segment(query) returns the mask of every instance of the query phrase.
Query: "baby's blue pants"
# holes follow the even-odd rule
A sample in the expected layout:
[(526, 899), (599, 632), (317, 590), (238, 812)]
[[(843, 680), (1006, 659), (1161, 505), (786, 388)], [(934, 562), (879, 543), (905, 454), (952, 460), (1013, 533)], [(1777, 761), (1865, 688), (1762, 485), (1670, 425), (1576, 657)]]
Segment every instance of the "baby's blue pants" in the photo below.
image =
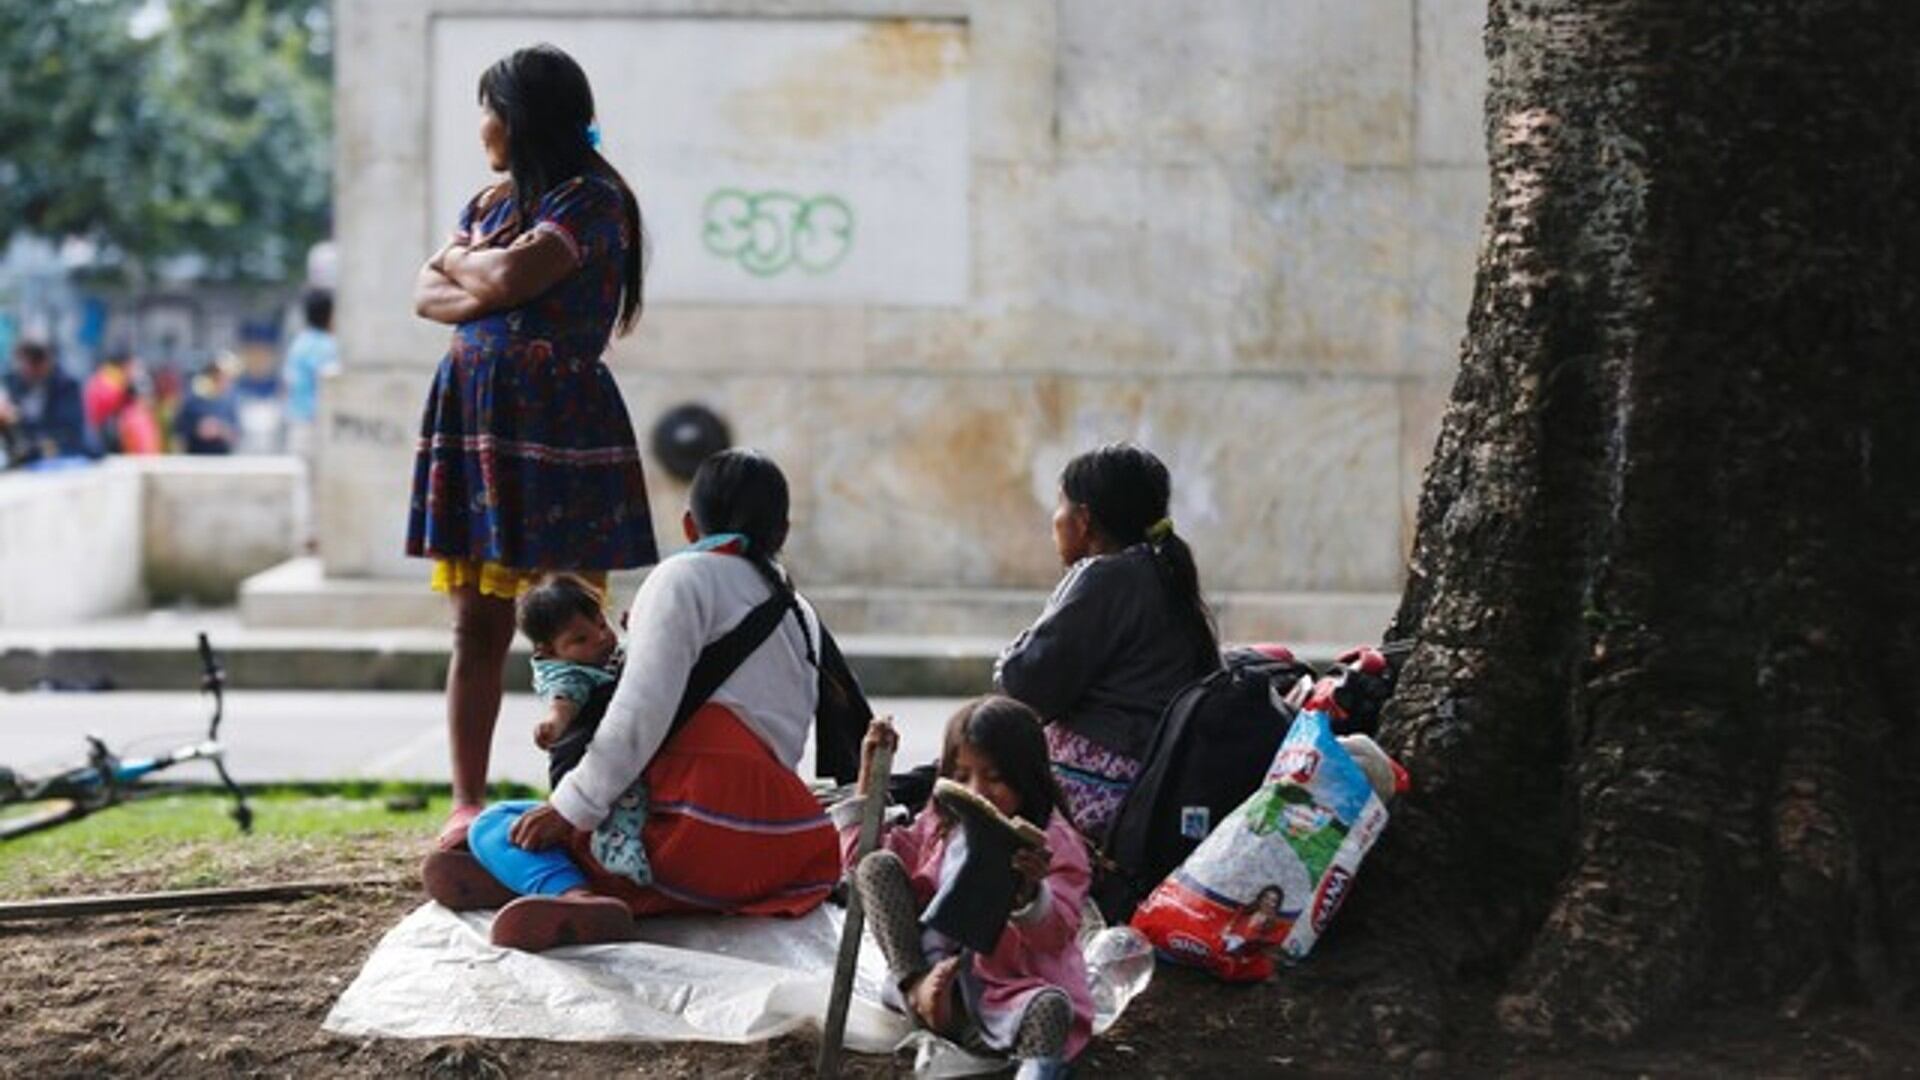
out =
[(511, 829), (520, 816), (543, 803), (529, 799), (491, 803), (471, 823), (468, 833), (468, 845), (475, 859), (495, 878), (510, 889), (522, 895), (555, 895), (587, 885), (587, 879), (562, 846), (539, 851), (528, 851), (513, 845), (509, 837)]

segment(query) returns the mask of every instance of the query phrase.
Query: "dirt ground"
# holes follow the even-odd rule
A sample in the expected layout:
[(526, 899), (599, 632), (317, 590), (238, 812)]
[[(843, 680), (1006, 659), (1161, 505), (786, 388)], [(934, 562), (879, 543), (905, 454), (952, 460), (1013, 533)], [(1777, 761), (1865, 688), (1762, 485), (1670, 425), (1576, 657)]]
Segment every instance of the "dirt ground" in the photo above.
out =
[[(422, 899), (407, 881), (421, 841), (393, 838), (320, 866), (311, 852), (295, 848), (248, 866), (252, 882), (350, 878), (392, 883), (284, 905), (0, 924), (0, 1077), (184, 1076), (491, 1077), (518, 1076), (803, 1077), (811, 1074), (815, 1040), (796, 1036), (749, 1048), (694, 1045), (588, 1045), (509, 1041), (409, 1041), (343, 1038), (321, 1032), (320, 1022), (381, 934)], [(1456, 1046), (1419, 1062), (1422, 1074), (1562, 1076), (1720, 1075), (1920, 1075), (1920, 1023), (1837, 1007), (1791, 1023), (1757, 1011), (1709, 1007), (1666, 1036), (1630, 1050), (1589, 1050), (1555, 1056), (1521, 1055), (1492, 1034), (1466, 1026)], [(1304, 1008), (1287, 984), (1226, 988), (1192, 972), (1161, 967), (1151, 988), (1081, 1062), (1081, 1075), (1379, 1075), (1416, 1069), (1384, 1065), (1363, 1046), (1331, 1044), (1292, 1021)], [(50, 895), (139, 890), (148, 874), (131, 871), (50, 882)], [(850, 1076), (892, 1075), (897, 1063), (854, 1056)], [(1484, 1014), (1468, 995), (1459, 1002), (1464, 1015)]]

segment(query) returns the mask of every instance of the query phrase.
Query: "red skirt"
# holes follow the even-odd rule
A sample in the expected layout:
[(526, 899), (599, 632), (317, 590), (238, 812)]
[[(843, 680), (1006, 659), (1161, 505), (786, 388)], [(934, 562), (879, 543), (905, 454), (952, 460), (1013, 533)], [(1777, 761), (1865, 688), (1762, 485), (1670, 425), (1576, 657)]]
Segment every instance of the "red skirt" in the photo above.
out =
[(654, 880), (647, 888), (602, 867), (590, 852), (591, 833), (575, 830), (568, 849), (595, 892), (626, 900), (635, 915), (710, 913), (790, 917), (804, 915), (824, 901), (841, 876), (838, 836), (813, 793), (728, 708), (710, 703), (700, 708), (657, 754), (645, 771), (649, 803), (642, 838)]

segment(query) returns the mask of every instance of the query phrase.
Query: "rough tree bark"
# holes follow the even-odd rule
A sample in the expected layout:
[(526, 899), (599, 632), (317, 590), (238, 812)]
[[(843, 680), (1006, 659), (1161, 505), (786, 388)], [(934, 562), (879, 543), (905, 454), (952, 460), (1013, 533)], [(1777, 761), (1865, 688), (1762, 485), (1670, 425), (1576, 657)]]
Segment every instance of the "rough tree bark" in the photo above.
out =
[(1462, 363), (1421, 501), (1408, 585), (1390, 637), (1417, 640), (1382, 732), (1416, 778), (1343, 923), (1340, 962), (1358, 997), (1353, 1013), (1397, 1056), (1443, 1043), (1448, 988), (1473, 978), (1499, 984), (1498, 1022), (1522, 1038), (1627, 1040), (1697, 1001), (1740, 998), (1796, 1009), (1836, 992), (1909, 1007), (1920, 931), (1920, 325), (1915, 255), (1920, 249), (1920, 5), (1900, 0), (1492, 0), (1485, 34), (1492, 77), (1485, 118), (1493, 179)]

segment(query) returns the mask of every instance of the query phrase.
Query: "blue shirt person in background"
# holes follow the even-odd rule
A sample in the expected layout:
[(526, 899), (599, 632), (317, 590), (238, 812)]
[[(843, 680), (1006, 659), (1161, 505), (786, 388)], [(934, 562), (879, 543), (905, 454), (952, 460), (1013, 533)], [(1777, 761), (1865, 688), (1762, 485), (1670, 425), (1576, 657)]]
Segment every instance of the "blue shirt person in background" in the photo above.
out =
[(310, 459), (313, 446), (313, 426), (317, 418), (317, 391), (321, 376), (338, 368), (338, 348), (331, 330), (333, 298), (329, 290), (316, 288), (308, 291), (303, 299), (306, 326), (290, 343), (284, 363), (287, 392), (285, 409), (288, 428), (288, 450)]

